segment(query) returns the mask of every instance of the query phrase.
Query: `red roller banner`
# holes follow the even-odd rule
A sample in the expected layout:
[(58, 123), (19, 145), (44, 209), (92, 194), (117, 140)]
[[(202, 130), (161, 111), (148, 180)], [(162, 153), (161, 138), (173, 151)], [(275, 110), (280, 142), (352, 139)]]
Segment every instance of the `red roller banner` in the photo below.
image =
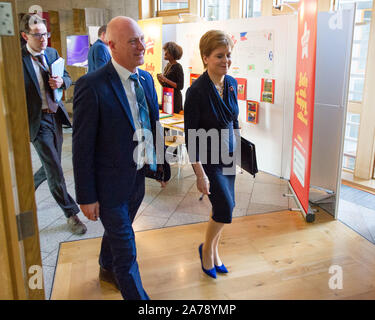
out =
[(316, 54), (317, 14), (317, 0), (301, 0), (299, 9), (298, 20), (297, 58), (296, 67), (295, 95), (294, 114), (292, 145), (292, 157), (290, 183), (296, 195), (306, 214), (308, 213), (309, 203), (309, 193), (311, 166), (311, 159), (313, 132), (314, 106), (315, 78)]

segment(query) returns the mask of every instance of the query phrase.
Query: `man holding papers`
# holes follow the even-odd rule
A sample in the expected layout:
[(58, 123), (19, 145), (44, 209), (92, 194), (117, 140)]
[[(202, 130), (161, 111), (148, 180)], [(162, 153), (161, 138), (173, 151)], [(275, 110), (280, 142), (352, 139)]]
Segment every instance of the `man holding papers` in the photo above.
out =
[(43, 165), (34, 175), (35, 190), (46, 179), (52, 195), (65, 214), (70, 230), (75, 234), (83, 234), (87, 231), (86, 227), (80, 220), (77, 215), (80, 211), (76, 203), (67, 191), (61, 163), (61, 155), (63, 139), (62, 124), (71, 127), (68, 114), (61, 100), (63, 89), (67, 89), (72, 82), (64, 67), (64, 61), (59, 56), (55, 49), (47, 47), (47, 43), (49, 36), (44, 20), (37, 15), (25, 14), (22, 19), (20, 25), (21, 34), (26, 43), (22, 50), (24, 80), (26, 93), (30, 135), (30, 139), (34, 146)]

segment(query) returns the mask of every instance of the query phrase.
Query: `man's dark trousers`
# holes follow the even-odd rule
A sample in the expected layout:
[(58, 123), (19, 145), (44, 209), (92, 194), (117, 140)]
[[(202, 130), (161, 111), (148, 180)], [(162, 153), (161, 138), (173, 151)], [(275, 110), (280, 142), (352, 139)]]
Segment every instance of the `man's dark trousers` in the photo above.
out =
[(105, 230), (103, 237), (99, 261), (100, 266), (107, 270), (112, 271), (116, 276), (122, 295), (125, 300), (148, 300), (149, 298), (143, 287), (140, 276), (136, 255), (135, 235), (132, 226), (135, 217), (144, 197), (145, 191), (145, 178), (143, 168), (137, 172), (137, 176), (134, 185), (134, 192), (129, 200), (116, 207), (112, 208), (106, 208), (100, 205), (100, 213), (99, 215)]
[(61, 163), (61, 157), (63, 140), (62, 125), (60, 118), (60, 114), (61, 110), (58, 110), (56, 114), (48, 113), (42, 113), (42, 118), (40, 124), (40, 128), (35, 140), (32, 142), (37, 152), (43, 166), (34, 174), (34, 179), (35, 189), (37, 189), (40, 184), (47, 179), (50, 191), (52, 195), (65, 214), (67, 218), (77, 214), (80, 210), (75, 202), (69, 194), (67, 190), (62, 168)]

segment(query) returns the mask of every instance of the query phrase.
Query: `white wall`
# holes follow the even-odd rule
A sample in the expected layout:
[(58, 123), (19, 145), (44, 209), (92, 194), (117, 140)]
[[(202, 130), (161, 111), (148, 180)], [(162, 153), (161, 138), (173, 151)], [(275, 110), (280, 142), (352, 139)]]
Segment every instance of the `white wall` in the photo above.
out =
[[(233, 49), (232, 69), (229, 74), (237, 78), (247, 78), (247, 99), (260, 101), (261, 81), (262, 77), (275, 79), (275, 99), (274, 104), (260, 102), (259, 121), (256, 125), (246, 122), (246, 102), (239, 100), (241, 135), (255, 143), (257, 149), (258, 169), (280, 177), (289, 178), (291, 155), (291, 140), (293, 116), (296, 60), (297, 16), (288, 16), (266, 17), (197, 23), (180, 24), (172, 26), (168, 24), (168, 30), (164, 29), (162, 42), (175, 41), (183, 47), (184, 54), (180, 62), (183, 66), (185, 77), (185, 84), (183, 92), (183, 98), (190, 83), (190, 73), (203, 73), (203, 68), (199, 52), (199, 39), (207, 31), (211, 29), (220, 29), (233, 34), (238, 41), (240, 32), (248, 32), (249, 35), (269, 31), (273, 32), (273, 52), (274, 56), (272, 69), (270, 75), (259, 71), (254, 73), (248, 72), (247, 67), (253, 61), (243, 52), (236, 52), (236, 48), (241, 48), (239, 42)], [(256, 41), (252, 41), (253, 45), (256, 45)], [(259, 70), (262, 66), (258, 65)]]

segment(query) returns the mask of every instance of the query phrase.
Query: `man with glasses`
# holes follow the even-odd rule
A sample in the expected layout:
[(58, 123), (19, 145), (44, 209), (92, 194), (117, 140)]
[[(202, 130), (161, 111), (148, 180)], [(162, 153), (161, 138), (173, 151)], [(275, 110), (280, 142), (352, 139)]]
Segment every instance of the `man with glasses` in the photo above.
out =
[(65, 69), (63, 77), (52, 76), (50, 72), (50, 65), (60, 58), (56, 50), (47, 46), (50, 35), (47, 31), (45, 21), (37, 15), (25, 14), (22, 19), (20, 25), (21, 36), (26, 42), (22, 49), (23, 68), (29, 124), (30, 139), (40, 159), (42, 166), (34, 175), (35, 190), (43, 182), (47, 180), (51, 194), (64, 212), (71, 232), (75, 234), (84, 234), (87, 230), (86, 226), (81, 222), (77, 215), (80, 211), (76, 203), (67, 191), (61, 163), (61, 156), (63, 140), (62, 124), (72, 127), (69, 118), (62, 101), (55, 101), (53, 90), (60, 88), (66, 89), (73, 83)]

